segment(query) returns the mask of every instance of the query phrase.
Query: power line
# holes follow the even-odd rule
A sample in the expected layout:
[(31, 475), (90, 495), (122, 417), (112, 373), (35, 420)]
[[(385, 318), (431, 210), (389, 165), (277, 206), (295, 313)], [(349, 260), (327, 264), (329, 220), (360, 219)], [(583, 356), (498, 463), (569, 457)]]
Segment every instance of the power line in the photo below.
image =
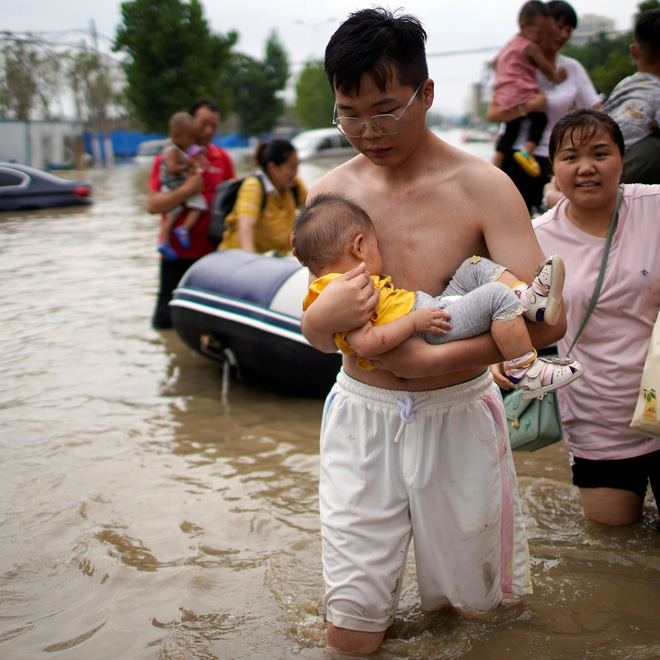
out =
[[(123, 60), (108, 53), (100, 51), (95, 47), (94, 40), (95, 36), (111, 41), (108, 37), (100, 33), (90, 34), (90, 30), (73, 30), (41, 32), (32, 32), (16, 33), (8, 31), (0, 31), (0, 42), (4, 42), (19, 43), (41, 47), (60, 48), (66, 48), (78, 50), (85, 50), (89, 47), (93, 47), (98, 54), (104, 58), (112, 61), (117, 64), (121, 64)], [(74, 32), (83, 34), (88, 37), (91, 43), (89, 43), (85, 40), (53, 40), (52, 36), (47, 38), (39, 35), (50, 34), (69, 34)]]
[(460, 55), (476, 54), (490, 52), (498, 51), (502, 46), (495, 46), (493, 47), (484, 47), (472, 49), (465, 49), (452, 51), (448, 51), (432, 53), (427, 53), (427, 58), (436, 57), (444, 57)]

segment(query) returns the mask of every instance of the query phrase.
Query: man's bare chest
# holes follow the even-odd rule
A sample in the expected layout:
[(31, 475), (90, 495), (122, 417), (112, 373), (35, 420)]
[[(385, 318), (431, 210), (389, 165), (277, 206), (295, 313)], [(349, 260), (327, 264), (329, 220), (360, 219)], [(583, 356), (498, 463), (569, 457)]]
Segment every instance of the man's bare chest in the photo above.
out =
[(387, 222), (375, 222), (384, 268), (387, 274), (391, 275), (394, 285), (400, 288), (425, 291), (431, 295), (437, 295), (443, 290), (462, 261), (474, 254), (483, 252), (483, 237), (479, 228), (472, 223), (434, 215), (428, 216), (410, 215), (402, 216), (401, 222), (394, 224)]

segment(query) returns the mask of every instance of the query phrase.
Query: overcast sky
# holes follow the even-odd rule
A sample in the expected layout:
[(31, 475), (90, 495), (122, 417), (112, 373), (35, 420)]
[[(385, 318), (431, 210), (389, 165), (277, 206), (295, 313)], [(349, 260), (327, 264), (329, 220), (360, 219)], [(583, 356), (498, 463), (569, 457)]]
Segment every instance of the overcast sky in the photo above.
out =
[[(403, 0), (379, 3), (392, 9), (400, 8), (421, 19), (428, 34), (427, 51), (431, 78), (436, 81), (436, 97), (434, 109), (456, 113), (464, 112), (471, 83), (478, 81), (485, 61), (493, 58), (495, 50), (470, 54), (455, 54), (462, 51), (498, 48), (517, 31), (516, 17), (522, 0)], [(352, 0), (313, 0), (306, 2), (299, 0), (202, 0), (205, 17), (214, 33), (224, 33), (235, 29), (239, 34), (237, 50), (258, 57), (263, 57), (265, 42), (274, 28), (288, 54), (293, 73), (297, 74), (306, 59), (322, 57), (326, 43), (339, 24), (351, 12), (377, 3)], [(0, 0), (0, 30), (15, 32), (33, 31), (50, 34), (59, 39), (80, 40), (94, 23), (99, 36), (99, 48), (107, 52), (121, 22), (121, 1), (115, 0)], [(630, 29), (639, 2), (628, 0), (577, 0), (572, 3), (578, 15), (595, 14), (615, 19), (615, 29)]]

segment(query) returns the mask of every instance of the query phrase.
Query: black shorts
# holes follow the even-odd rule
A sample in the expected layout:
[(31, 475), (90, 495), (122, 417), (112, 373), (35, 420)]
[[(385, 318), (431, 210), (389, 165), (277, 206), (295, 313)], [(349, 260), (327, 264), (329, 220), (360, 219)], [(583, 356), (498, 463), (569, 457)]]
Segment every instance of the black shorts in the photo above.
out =
[(600, 487), (620, 489), (633, 492), (643, 499), (645, 495), (649, 479), (656, 499), (660, 496), (660, 450), (628, 459), (610, 460), (593, 460), (572, 456), (571, 461), (573, 476), (573, 484), (581, 488), (596, 488)]

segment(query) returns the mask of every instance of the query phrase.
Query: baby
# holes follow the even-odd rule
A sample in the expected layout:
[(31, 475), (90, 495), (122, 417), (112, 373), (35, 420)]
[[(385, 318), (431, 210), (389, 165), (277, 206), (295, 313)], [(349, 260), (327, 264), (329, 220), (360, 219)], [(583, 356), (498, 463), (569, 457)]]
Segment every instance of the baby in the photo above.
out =
[[(168, 192), (179, 187), (184, 183), (187, 173), (195, 169), (203, 170), (206, 164), (205, 151), (203, 147), (195, 144), (194, 118), (186, 112), (178, 112), (171, 117), (169, 124), (170, 144), (163, 149), (160, 177), (162, 192)], [(170, 236), (173, 232), (182, 246), (187, 249), (190, 245), (190, 232), (203, 213), (207, 210), (207, 201), (199, 191), (185, 200), (184, 204), (176, 207), (166, 214), (161, 230), (158, 249), (166, 259), (177, 259), (178, 255), (169, 243)], [(182, 224), (174, 228), (184, 206), (188, 211)]]
[(538, 358), (529, 336), (523, 316), (529, 320), (555, 325), (559, 317), (564, 279), (564, 264), (558, 255), (542, 262), (530, 286), (518, 280), (502, 266), (476, 255), (463, 262), (441, 296), (435, 298), (423, 292), (411, 292), (393, 287), (389, 276), (373, 275), (382, 271), (382, 261), (373, 222), (363, 209), (340, 195), (322, 194), (302, 209), (294, 222), (292, 241), (295, 255), (317, 279), (310, 286), (302, 306), (305, 311), (332, 279), (364, 262), (381, 296), (377, 311), (363, 327), (335, 334), (335, 343), (344, 354), (358, 354), (357, 365), (365, 369), (373, 368), (368, 360), (393, 349), (416, 334), (432, 345), (467, 338), (490, 331), (511, 372), (510, 378), (521, 390), (521, 398), (529, 399), (566, 385), (581, 376), (584, 369), (576, 360)]

